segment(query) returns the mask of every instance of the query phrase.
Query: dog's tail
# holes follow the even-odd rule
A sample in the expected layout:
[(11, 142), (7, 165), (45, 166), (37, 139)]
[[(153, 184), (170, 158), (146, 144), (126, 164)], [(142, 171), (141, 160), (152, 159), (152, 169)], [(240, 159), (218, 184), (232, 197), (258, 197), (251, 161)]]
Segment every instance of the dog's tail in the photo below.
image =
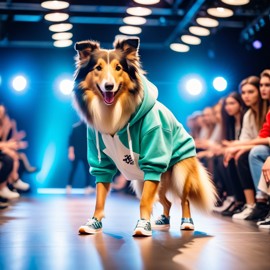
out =
[(210, 175), (205, 168), (196, 157), (192, 157), (186, 159), (179, 162), (173, 167), (172, 172), (172, 185), (169, 185), (169, 189), (175, 197), (176, 196), (182, 198), (186, 197), (197, 209), (208, 212), (212, 210), (215, 203), (217, 199), (217, 194), (216, 189), (211, 179)]

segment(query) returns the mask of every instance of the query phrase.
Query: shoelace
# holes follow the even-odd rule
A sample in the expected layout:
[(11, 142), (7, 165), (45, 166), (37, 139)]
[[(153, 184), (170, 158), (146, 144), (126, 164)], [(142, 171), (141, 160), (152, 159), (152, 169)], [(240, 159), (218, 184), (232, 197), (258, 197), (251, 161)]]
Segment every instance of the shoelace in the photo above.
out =
[(147, 230), (151, 230), (151, 225), (149, 221), (145, 220), (139, 220), (137, 224), (137, 227), (141, 227)]
[(94, 218), (90, 219), (89, 218), (86, 224), (86, 226), (91, 226), (95, 229), (101, 228), (102, 227), (101, 222)]
[(169, 221), (170, 220), (163, 215), (161, 215), (157, 221), (156, 219), (156, 224), (159, 225), (164, 225), (168, 224)]

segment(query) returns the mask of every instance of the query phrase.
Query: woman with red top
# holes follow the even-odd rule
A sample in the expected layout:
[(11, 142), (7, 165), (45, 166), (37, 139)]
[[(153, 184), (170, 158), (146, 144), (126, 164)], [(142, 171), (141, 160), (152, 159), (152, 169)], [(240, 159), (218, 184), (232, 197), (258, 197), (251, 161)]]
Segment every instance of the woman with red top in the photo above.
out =
[[(269, 210), (269, 206), (267, 202), (268, 198), (267, 194), (262, 193), (258, 188), (258, 185), (262, 171), (263, 164), (270, 155), (269, 140), (270, 142), (270, 112), (268, 112), (266, 116), (266, 120), (259, 132), (258, 137), (252, 140), (245, 141), (236, 143), (230, 147), (230, 154), (237, 158), (245, 152), (250, 151), (249, 156), (249, 165), (252, 177), (256, 191), (256, 204), (254, 208), (248, 216), (243, 219), (250, 220), (256, 220), (264, 218)], [(264, 70), (260, 76), (260, 92), (263, 99), (270, 101), (270, 70)], [(229, 160), (228, 155), (227, 156), (227, 160)]]

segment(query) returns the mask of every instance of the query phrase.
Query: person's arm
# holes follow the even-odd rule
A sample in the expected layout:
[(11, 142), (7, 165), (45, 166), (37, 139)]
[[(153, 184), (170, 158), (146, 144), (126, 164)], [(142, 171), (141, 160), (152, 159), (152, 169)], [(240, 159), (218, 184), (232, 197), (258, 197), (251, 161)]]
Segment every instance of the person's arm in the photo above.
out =
[(75, 158), (75, 154), (74, 147), (73, 146), (69, 146), (68, 151), (68, 156), (69, 160), (73, 161)]
[(264, 163), (262, 168), (262, 172), (264, 176), (264, 178), (267, 184), (268, 183), (269, 185), (270, 181), (270, 157), (268, 157)]
[(242, 141), (236, 141), (230, 142), (226, 141), (222, 141), (222, 143), (224, 146), (235, 147), (247, 146), (265, 145), (269, 145), (270, 139), (270, 137), (262, 138), (263, 137), (258, 137), (252, 140)]

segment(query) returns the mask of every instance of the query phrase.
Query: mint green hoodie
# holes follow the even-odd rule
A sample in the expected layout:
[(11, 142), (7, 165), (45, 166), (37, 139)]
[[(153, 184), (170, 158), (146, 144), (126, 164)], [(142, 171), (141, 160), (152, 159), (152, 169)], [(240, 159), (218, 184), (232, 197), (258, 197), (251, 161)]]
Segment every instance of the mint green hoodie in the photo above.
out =
[(90, 166), (90, 173), (96, 177), (96, 182), (111, 182), (118, 169), (128, 180), (148, 180), (159, 181), (162, 174), (179, 161), (196, 155), (195, 145), (193, 139), (176, 119), (172, 113), (163, 105), (157, 101), (157, 88), (144, 77), (142, 77), (144, 96), (142, 104), (130, 119), (129, 123), (121, 130), (113, 136), (105, 134), (101, 134), (90, 127), (88, 129), (88, 159)]

